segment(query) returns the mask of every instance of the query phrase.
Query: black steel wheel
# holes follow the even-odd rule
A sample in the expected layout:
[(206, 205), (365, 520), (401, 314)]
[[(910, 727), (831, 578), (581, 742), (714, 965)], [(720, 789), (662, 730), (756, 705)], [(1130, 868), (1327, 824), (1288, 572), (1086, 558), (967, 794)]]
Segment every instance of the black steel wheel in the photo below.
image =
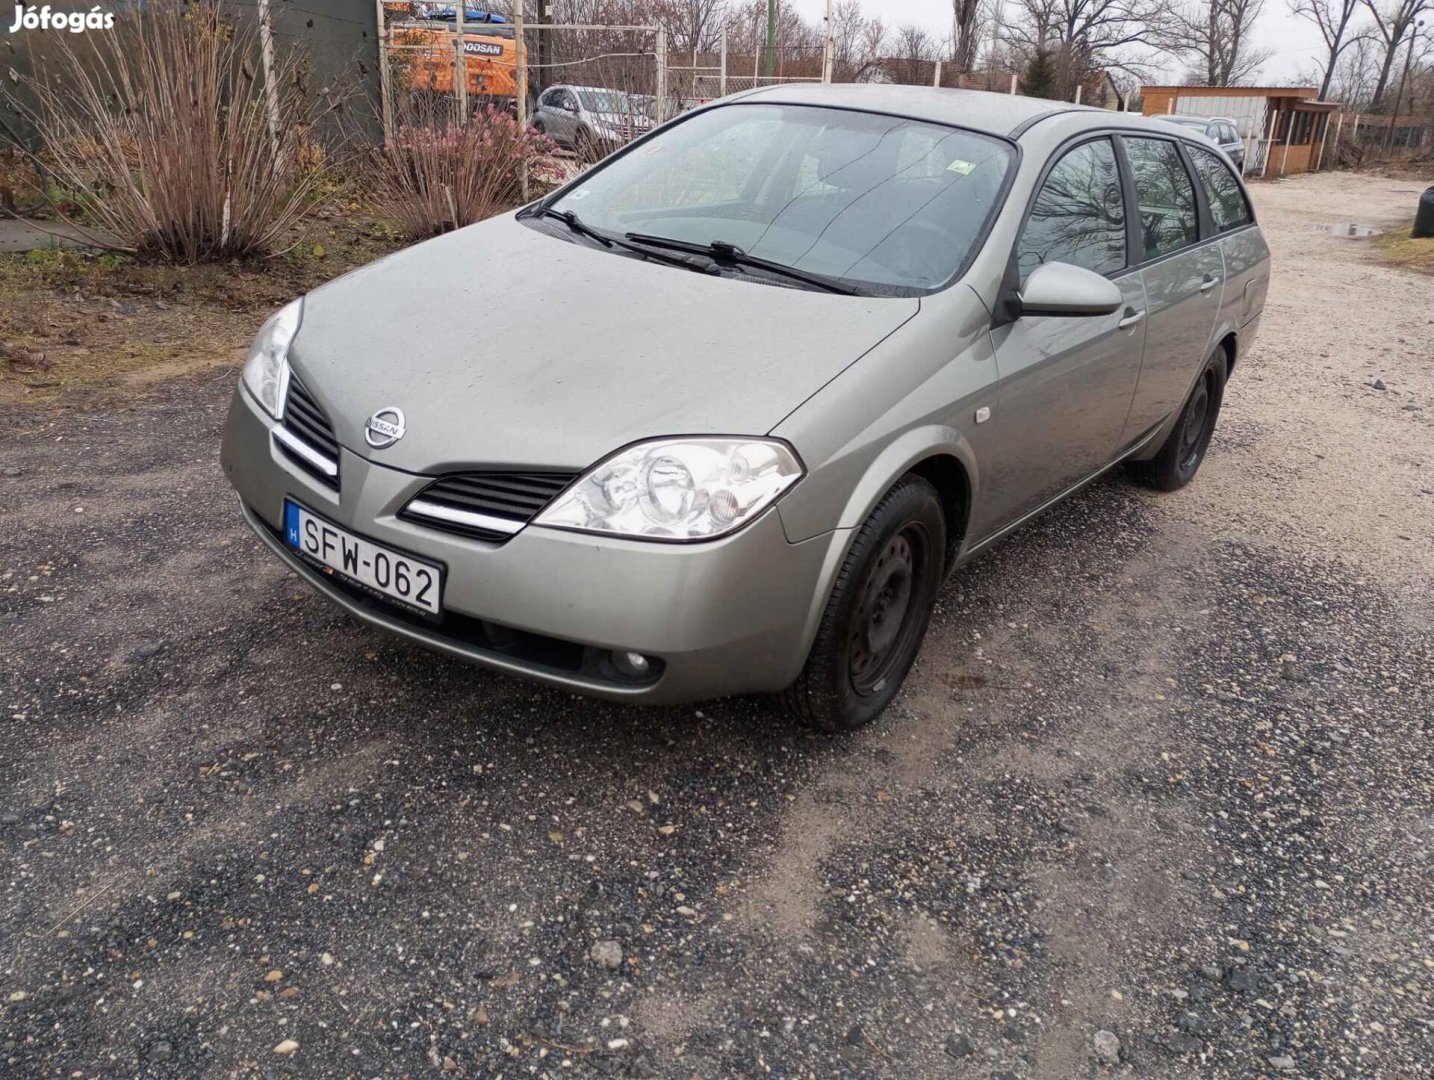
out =
[(861, 527), (839, 572), (812, 647), (800, 677), (781, 697), (788, 710), (807, 722), (830, 731), (851, 731), (874, 720), (895, 696), (918, 654), (944, 573), (945, 518), (937, 491), (925, 479), (909, 474), (895, 484)]
[(1217, 349), (1204, 368), (1188, 396), (1177, 421), (1156, 455), (1147, 461), (1130, 462), (1129, 473), (1141, 484), (1161, 491), (1173, 491), (1185, 486), (1193, 479), (1203, 461), (1215, 429), (1223, 399), (1226, 376), (1226, 356), (1223, 349)]

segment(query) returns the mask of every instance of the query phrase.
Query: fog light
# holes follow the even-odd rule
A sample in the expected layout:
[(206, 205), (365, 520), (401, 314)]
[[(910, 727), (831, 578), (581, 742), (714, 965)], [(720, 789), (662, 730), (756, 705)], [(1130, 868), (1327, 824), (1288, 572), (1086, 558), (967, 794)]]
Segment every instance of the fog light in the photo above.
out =
[(651, 670), (651, 663), (647, 657), (641, 653), (628, 651), (615, 651), (612, 655), (614, 666), (623, 674), (635, 677), (643, 677), (649, 674)]

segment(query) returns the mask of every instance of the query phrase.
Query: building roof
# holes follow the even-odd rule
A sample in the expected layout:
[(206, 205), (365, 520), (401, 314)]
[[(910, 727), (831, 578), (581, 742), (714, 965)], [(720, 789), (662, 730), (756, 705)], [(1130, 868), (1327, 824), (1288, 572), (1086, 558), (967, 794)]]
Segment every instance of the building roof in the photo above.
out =
[(1316, 98), (1319, 92), (1318, 87), (1264, 86), (1221, 86), (1154, 84), (1142, 86), (1142, 93), (1153, 91), (1169, 91), (1189, 93), (1199, 96), (1207, 95), (1287, 97)]

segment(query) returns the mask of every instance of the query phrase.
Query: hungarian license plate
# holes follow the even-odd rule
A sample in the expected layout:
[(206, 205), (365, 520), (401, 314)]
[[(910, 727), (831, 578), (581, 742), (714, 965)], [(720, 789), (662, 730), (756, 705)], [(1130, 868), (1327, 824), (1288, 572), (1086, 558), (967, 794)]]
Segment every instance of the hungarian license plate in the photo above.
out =
[(439, 566), (381, 545), (343, 529), (312, 513), (295, 501), (286, 499), (284, 506), (285, 538), (287, 545), (319, 563), (326, 571), (363, 586), (387, 599), (435, 615), (441, 613), (442, 570)]

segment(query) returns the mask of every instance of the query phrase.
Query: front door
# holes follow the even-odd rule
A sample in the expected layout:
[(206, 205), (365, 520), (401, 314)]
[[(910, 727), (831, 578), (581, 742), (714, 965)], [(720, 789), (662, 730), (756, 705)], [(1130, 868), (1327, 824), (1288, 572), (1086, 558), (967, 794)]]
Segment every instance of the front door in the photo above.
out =
[(1022, 285), (1032, 270), (1043, 263), (1064, 261), (1108, 276), (1121, 290), (1125, 303), (1112, 315), (1089, 317), (1023, 316), (993, 332), (999, 379), (998, 451), (983, 481), (991, 514), (987, 523), (990, 533), (1010, 525), (1106, 465), (1114, 455), (1136, 383), (1146, 333), (1144, 289), (1140, 272), (1128, 266), (1125, 201), (1113, 141), (1104, 135), (1068, 149), (1044, 178), (1018, 242), (1016, 256)]

